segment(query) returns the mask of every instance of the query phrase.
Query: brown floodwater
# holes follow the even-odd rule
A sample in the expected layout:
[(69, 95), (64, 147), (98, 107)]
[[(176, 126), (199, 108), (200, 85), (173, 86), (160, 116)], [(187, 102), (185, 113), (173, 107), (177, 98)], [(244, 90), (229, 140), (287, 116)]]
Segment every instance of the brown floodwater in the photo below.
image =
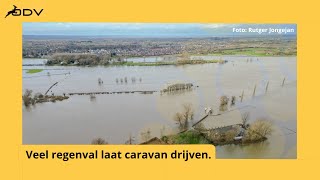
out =
[[(146, 67), (140, 66), (95, 67), (35, 66), (23, 66), (23, 91), (30, 88), (34, 93), (39, 92), (44, 93), (54, 83), (58, 81), (58, 85), (53, 87), (50, 94), (61, 95), (65, 93), (82, 92), (151, 90), (160, 91), (167, 83), (182, 82), (190, 82), (199, 87), (189, 91), (167, 94), (162, 94), (158, 92), (151, 94), (110, 94), (98, 95), (93, 99), (86, 95), (72, 95), (69, 99), (60, 102), (37, 104), (29, 108), (23, 107), (23, 144), (90, 144), (93, 139), (99, 137), (106, 139), (110, 144), (124, 144), (130, 136), (135, 137), (135, 144), (143, 141), (142, 133), (150, 130), (151, 136), (157, 136), (174, 133), (179, 130), (173, 120), (174, 114), (182, 109), (182, 105), (186, 103), (192, 104), (195, 111), (194, 123), (203, 116), (205, 107), (211, 107), (215, 113), (219, 113), (219, 98), (224, 95), (237, 97), (236, 105), (228, 108), (228, 110), (236, 110), (243, 114), (246, 110), (245, 106), (250, 106), (250, 122), (263, 117), (273, 122), (273, 134), (264, 142), (244, 146), (238, 145), (229, 145), (216, 147), (217, 158), (296, 158), (297, 139), (296, 134), (297, 127), (296, 98), (296, 87), (297, 83), (296, 70), (296, 57), (262, 57), (228, 56), (217, 57), (211, 56), (201, 56), (202, 59), (225, 59), (229, 62), (225, 64), (212, 64), (173, 66), (150, 66)], [(39, 59), (24, 59), (22, 64), (40, 64), (45, 60)], [(41, 72), (29, 75), (26, 70), (36, 68), (45, 69)], [(98, 78), (103, 79), (103, 84), (98, 85)], [(243, 102), (239, 102), (242, 92), (244, 92)], [(127, 76), (127, 83), (119, 81)], [(268, 92), (264, 91), (269, 81)], [(134, 61), (145, 61), (135, 57)], [(257, 87), (253, 97), (254, 86)], [(285, 77), (285, 82), (282, 87), (282, 82)], [(132, 82), (133, 77), (136, 81)]]

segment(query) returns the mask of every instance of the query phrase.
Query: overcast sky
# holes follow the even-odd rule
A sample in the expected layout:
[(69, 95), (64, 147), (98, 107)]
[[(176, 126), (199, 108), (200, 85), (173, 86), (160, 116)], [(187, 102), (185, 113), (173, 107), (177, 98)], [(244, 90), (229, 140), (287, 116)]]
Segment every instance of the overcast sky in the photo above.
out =
[(217, 37), (222, 36), (245, 35), (259, 35), (256, 33), (237, 33), (233, 32), (233, 28), (291, 28), (295, 29), (294, 33), (288, 33), (291, 34), (296, 34), (296, 24), (214, 24), (180, 23), (23, 23), (23, 35), (61, 35), (84, 36), (100, 36), (123, 37)]

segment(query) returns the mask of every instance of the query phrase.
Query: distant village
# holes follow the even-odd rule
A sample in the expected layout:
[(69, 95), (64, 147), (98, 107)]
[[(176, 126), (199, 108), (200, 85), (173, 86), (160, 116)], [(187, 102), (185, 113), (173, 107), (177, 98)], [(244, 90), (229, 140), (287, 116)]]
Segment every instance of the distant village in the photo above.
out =
[(104, 55), (126, 57), (135, 57), (158, 56), (180, 54), (186, 52), (190, 54), (229, 54), (236, 53), (232, 51), (256, 49), (260, 50), (267, 55), (296, 55), (296, 39), (291, 37), (284, 37), (280, 36), (276, 37), (260, 38), (252, 38), (230, 37), (220, 38), (216, 37), (204, 38), (161, 38), (157, 39), (143, 38), (136, 38), (116, 39), (106, 38), (90, 39), (85, 37), (76, 39), (69, 38), (61, 39), (52, 39), (45, 36), (41, 38), (33, 39), (31, 37), (25, 36), (23, 42), (23, 58), (46, 58), (58, 53), (76, 53), (87, 54)]

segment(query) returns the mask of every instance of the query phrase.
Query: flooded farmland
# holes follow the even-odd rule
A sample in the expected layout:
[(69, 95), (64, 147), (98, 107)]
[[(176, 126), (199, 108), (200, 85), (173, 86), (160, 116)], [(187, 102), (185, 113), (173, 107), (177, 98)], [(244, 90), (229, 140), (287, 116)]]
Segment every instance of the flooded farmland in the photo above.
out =
[[(236, 102), (234, 106), (229, 106), (227, 110), (245, 111), (243, 107), (250, 106), (250, 122), (263, 117), (273, 122), (273, 132), (267, 141), (246, 145), (234, 145), (216, 146), (216, 153), (218, 158), (296, 158), (296, 148), (297, 144), (296, 135), (297, 128), (296, 101), (296, 89), (297, 83), (296, 68), (297, 62), (295, 57), (258, 57), (236, 56), (200, 56), (204, 59), (223, 59), (229, 61), (223, 65), (218, 63), (176, 66), (98, 66), (90, 67), (68, 66), (43, 66), (43, 59), (24, 59), (23, 64), (34, 64), (38, 66), (23, 66), (23, 91), (30, 89), (35, 93), (39, 92), (45, 93), (52, 84), (59, 82), (48, 92), (59, 96), (65, 93), (132, 91), (158, 91), (151, 94), (130, 93), (114, 94), (99, 94), (92, 98), (87, 95), (72, 95), (69, 99), (59, 102), (50, 102), (38, 104), (27, 108), (23, 106), (23, 144), (90, 144), (93, 138), (101, 137), (107, 140), (110, 144), (123, 144), (127, 141), (129, 136), (133, 136), (137, 144), (142, 142), (141, 133), (149, 130), (151, 135), (159, 137), (164, 134), (170, 134), (178, 132), (177, 126), (173, 120), (174, 114), (181, 109), (182, 104), (187, 103), (192, 104), (195, 111), (194, 120), (195, 122), (202, 118), (206, 107), (211, 107), (215, 113), (224, 113), (219, 111), (219, 101), (221, 96), (236, 96)], [(163, 94), (159, 92), (166, 84), (175, 82), (192, 83), (196, 86), (193, 90)], [(43, 69), (43, 71), (32, 74), (27, 73), (27, 69), (37, 69)], [(132, 61), (143, 62), (144, 58), (133, 58)], [(120, 79), (127, 78), (127, 82), (120, 83)], [(102, 85), (97, 82), (99, 78), (103, 81)], [(240, 103), (240, 97), (243, 92), (243, 99)], [(157, 58), (148, 58), (157, 62)]]

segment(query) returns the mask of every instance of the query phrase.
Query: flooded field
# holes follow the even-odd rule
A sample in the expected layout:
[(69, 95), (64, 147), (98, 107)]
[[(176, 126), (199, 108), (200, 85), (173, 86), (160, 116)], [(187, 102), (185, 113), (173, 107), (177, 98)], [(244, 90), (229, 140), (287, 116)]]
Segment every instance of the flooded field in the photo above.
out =
[[(296, 148), (297, 144), (296, 135), (297, 128), (296, 101), (296, 87), (297, 83), (296, 68), (296, 57), (262, 57), (228, 56), (217, 57), (211, 56), (205, 56), (197, 57), (193, 58), (212, 59), (220, 59), (229, 60), (224, 64), (206, 64), (175, 66), (114, 66), (110, 67), (48, 66), (23, 66), (23, 91), (30, 88), (34, 93), (39, 92), (44, 94), (51, 85), (58, 81), (58, 84), (51, 89), (50, 94), (61, 95), (71, 93), (111, 91), (158, 91), (152, 94), (102, 94), (93, 99), (86, 95), (72, 95), (69, 99), (59, 102), (37, 104), (28, 108), (23, 106), (23, 144), (90, 144), (93, 139), (99, 137), (106, 139), (110, 144), (124, 144), (130, 136), (135, 137), (135, 143), (142, 143), (141, 132), (150, 131), (152, 136), (158, 136), (178, 132), (177, 126), (173, 120), (174, 114), (179, 111), (183, 103), (191, 103), (195, 111), (194, 122), (203, 117), (205, 107), (212, 107), (214, 113), (219, 113), (219, 100), (222, 95), (237, 96), (236, 105), (227, 108), (231, 110), (244, 111), (242, 107), (251, 106), (249, 122), (261, 118), (266, 118), (273, 122), (274, 131), (267, 141), (248, 145), (228, 145), (216, 147), (217, 158), (296, 158)], [(160, 94), (160, 90), (168, 83), (175, 82), (192, 83), (198, 87), (188, 91), (166, 94)], [(43, 59), (24, 59), (22, 64), (43, 64)], [(149, 61), (158, 61), (163, 58), (133, 58), (132, 61), (140, 62)], [(33, 74), (27, 73), (27, 69), (38, 69), (44, 70)], [(244, 93), (243, 102), (239, 101), (243, 91)], [(117, 80), (128, 78), (126, 83)], [(103, 81), (103, 85), (98, 83), (99, 77)], [(256, 86), (255, 95), (252, 94)], [(266, 93), (267, 83), (269, 88)], [(135, 78), (135, 83), (131, 80)]]

